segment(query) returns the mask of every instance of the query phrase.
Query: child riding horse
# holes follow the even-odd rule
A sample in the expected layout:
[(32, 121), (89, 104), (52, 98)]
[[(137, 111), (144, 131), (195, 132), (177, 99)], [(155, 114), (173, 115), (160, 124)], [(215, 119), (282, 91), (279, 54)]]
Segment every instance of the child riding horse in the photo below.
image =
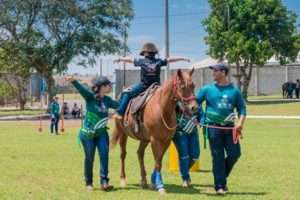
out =
[(117, 112), (114, 116), (114, 118), (119, 119), (123, 117), (130, 99), (136, 96), (144, 91), (154, 83), (160, 83), (160, 71), (162, 66), (166, 66), (169, 62), (184, 61), (189, 61), (189, 59), (182, 57), (172, 57), (164, 59), (155, 58), (155, 55), (158, 54), (158, 50), (156, 46), (152, 42), (144, 44), (140, 55), (145, 57), (141, 59), (125, 58), (121, 58), (114, 60), (114, 64), (122, 61), (130, 63), (133, 63), (135, 67), (141, 67), (141, 82), (133, 85), (129, 91), (123, 93), (120, 105), (117, 110)]

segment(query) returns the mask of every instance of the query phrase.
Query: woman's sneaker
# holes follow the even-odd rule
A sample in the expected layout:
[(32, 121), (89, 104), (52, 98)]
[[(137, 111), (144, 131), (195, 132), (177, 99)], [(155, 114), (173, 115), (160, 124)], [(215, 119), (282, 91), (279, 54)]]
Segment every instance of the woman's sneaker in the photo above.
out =
[(189, 181), (183, 181), (183, 187), (185, 188), (189, 188), (190, 186), (191, 185), (187, 182)]
[(106, 191), (112, 190), (114, 187), (113, 186), (106, 183), (105, 183), (101, 185), (101, 190)]
[(188, 181), (184, 180), (183, 182), (183, 187), (186, 188), (191, 187), (191, 179), (187, 180)]

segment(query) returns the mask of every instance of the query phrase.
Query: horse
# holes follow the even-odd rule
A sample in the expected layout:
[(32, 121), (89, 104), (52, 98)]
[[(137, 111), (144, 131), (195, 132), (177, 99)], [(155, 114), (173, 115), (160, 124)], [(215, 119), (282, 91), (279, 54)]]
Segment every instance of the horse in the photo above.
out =
[[(288, 98), (288, 84), (291, 82), (284, 82), (282, 85), (282, 97), (284, 98)], [(292, 90), (293, 92), (296, 88), (296, 83), (291, 83), (292, 87)]]
[(141, 187), (144, 188), (148, 186), (147, 182), (146, 173), (144, 162), (144, 153), (147, 146), (150, 142), (155, 162), (154, 170), (151, 176), (151, 183), (149, 188), (153, 190), (156, 188), (159, 194), (165, 194), (166, 192), (163, 184), (161, 172), (163, 156), (168, 148), (177, 126), (175, 109), (178, 101), (182, 102), (184, 106), (184, 109), (188, 109), (193, 112), (197, 110), (198, 106), (195, 100), (195, 94), (194, 92), (195, 86), (191, 78), (194, 71), (194, 68), (188, 72), (183, 72), (179, 69), (176, 74), (167, 81), (159, 88), (155, 91), (153, 95), (146, 104), (141, 112), (143, 117), (143, 124), (139, 129), (137, 133), (133, 136), (127, 132), (124, 123), (128, 123), (131, 130), (135, 130), (135, 121), (128, 108), (124, 116), (128, 115), (127, 122), (123, 119), (115, 119), (115, 128), (112, 135), (110, 143), (112, 149), (119, 141), (120, 149), (121, 168), (120, 181), (122, 187), (126, 186), (125, 161), (127, 152), (126, 151), (126, 147), (128, 136), (140, 141), (137, 153), (140, 167), (141, 177)]

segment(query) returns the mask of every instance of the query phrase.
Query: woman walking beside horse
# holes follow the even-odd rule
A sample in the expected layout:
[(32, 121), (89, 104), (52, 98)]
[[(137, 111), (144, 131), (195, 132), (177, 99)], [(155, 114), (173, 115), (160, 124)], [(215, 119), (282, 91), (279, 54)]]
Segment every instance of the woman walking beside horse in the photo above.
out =
[(113, 101), (109, 96), (105, 96), (111, 91), (111, 86), (112, 84), (108, 78), (104, 77), (100, 78), (94, 86), (92, 87), (92, 91), (86, 88), (72, 77), (66, 77), (65, 80), (73, 85), (78, 91), (85, 100), (86, 104), (86, 113), (83, 126), (80, 130), (79, 134), (79, 138), (83, 145), (84, 149), (85, 156), (84, 165), (84, 173), (86, 184), (86, 188), (89, 190), (93, 190), (93, 164), (95, 155), (96, 147), (98, 151), (100, 163), (100, 179), (101, 189), (106, 191), (113, 189), (113, 185), (109, 185), (108, 170), (109, 138), (106, 125), (108, 121), (108, 109), (111, 108), (116, 109), (118, 105), (117, 101)]
[(183, 182), (183, 187), (187, 188), (191, 186), (191, 180), (189, 172), (190, 169), (193, 165), (199, 158), (200, 154), (200, 147), (199, 136), (197, 128), (197, 124), (195, 121), (199, 122), (204, 125), (204, 113), (201, 105), (199, 105), (198, 111), (192, 114), (191, 118), (185, 115), (188, 113), (183, 113), (180, 108), (183, 104), (179, 103), (176, 108), (176, 113), (178, 126), (177, 126), (175, 134), (172, 140), (176, 147), (178, 154), (179, 166), (180, 172)]

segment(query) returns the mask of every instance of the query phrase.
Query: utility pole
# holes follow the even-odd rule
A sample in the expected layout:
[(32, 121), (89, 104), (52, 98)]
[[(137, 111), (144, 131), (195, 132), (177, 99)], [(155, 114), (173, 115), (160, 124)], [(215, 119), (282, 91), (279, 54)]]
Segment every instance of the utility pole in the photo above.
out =
[(109, 77), (109, 64), (110, 60), (108, 58), (107, 60), (107, 77)]
[(100, 56), (100, 77), (102, 77), (102, 58)]
[[(229, 33), (230, 30), (230, 8), (229, 4), (226, 4), (227, 10), (227, 27)], [(231, 74), (230, 63), (229, 56), (227, 56), (228, 68), (228, 79), (229, 83), (231, 79)]]
[[(165, 0), (165, 58), (168, 58), (169, 56), (169, 22), (168, 5), (168, 0)], [(165, 80), (166, 82), (169, 78), (169, 63), (168, 63), (165, 70)]]
[[(123, 89), (125, 89), (126, 85), (126, 62), (123, 62)], [(126, 47), (125, 49), (127, 41), (127, 36), (126, 29), (124, 29), (124, 57), (126, 57)]]
[(229, 32), (230, 28), (230, 7), (228, 3), (227, 6), (227, 15), (228, 25), (227, 27)]

